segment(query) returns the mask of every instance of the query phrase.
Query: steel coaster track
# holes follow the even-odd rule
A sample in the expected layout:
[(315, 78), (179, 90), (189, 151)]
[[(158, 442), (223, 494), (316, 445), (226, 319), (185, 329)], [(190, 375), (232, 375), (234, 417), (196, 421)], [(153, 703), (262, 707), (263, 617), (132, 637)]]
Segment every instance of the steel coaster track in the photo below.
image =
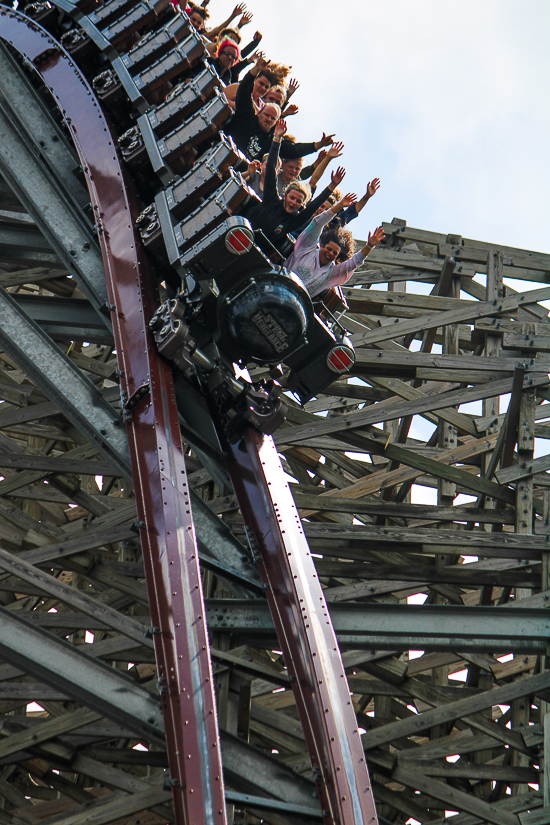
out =
[[(177, 825), (221, 825), (227, 822), (213, 682), (196, 541), (179, 426), (178, 411), (171, 367), (157, 352), (148, 324), (160, 301), (148, 258), (135, 227), (138, 204), (114, 147), (116, 140), (97, 100), (74, 60), (47, 31), (22, 14), (0, 5), (1, 37), (34, 66), (60, 108), (77, 150), (93, 206), (106, 277), (110, 311), (117, 350), (132, 473), (137, 502), (171, 778)], [(272, 439), (248, 428), (239, 443), (231, 444), (214, 409), (213, 419), (247, 528), (287, 666), (308, 747), (326, 825), (364, 825), (377, 822), (370, 782), (349, 692), (332, 625), (303, 531)], [(54, 5), (72, 17), (117, 71), (129, 99), (141, 114), (151, 109), (124, 68), (124, 61), (104, 33), (112, 29), (115, 46), (127, 24), (128, 5), (114, 0), (99, 9), (109, 26), (96, 27), (97, 15), (87, 15), (67, 0), (55, 0)], [(150, 1), (139, 4), (149, 26), (167, 3)], [(160, 177), (166, 179), (166, 166), (159, 160)], [(103, 452), (111, 454), (107, 440)]]

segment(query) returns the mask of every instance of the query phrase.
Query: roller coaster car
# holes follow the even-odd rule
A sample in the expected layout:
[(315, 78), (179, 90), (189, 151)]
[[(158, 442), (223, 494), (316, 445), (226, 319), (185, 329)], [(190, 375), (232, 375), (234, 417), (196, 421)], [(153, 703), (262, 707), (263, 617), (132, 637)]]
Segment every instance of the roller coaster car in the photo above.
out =
[(158, 312), (164, 319), (169, 312), (185, 324), (186, 332), (179, 331), (178, 344), (166, 344), (167, 338), (174, 339), (174, 334), (165, 323), (163, 331), (159, 329), (159, 322), (154, 322), (155, 337), (160, 350), (173, 360), (176, 352), (178, 366), (193, 364), (200, 369), (189, 347), (204, 347), (209, 338), (228, 370), (234, 361), (243, 367), (252, 362), (270, 367), (280, 376), (277, 365), (284, 364), (291, 368), (285, 384), (305, 403), (354, 365), (354, 349), (345, 332), (327, 310), (326, 322), (320, 318), (302, 281), (283, 266), (273, 264), (257, 244), (254, 231), (245, 217), (231, 217), (222, 222), (211, 232), (181, 254), (177, 266), (184, 282), (177, 301), (167, 302)]

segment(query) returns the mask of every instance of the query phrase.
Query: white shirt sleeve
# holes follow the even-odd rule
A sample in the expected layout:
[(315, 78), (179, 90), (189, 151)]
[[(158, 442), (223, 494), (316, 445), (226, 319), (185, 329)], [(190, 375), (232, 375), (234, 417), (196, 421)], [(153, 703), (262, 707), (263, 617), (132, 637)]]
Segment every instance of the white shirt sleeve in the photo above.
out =
[(359, 251), (349, 259), (339, 264), (333, 265), (330, 270), (328, 281), (328, 286), (332, 287), (338, 285), (345, 283), (350, 278), (354, 271), (365, 258), (366, 256), (360, 251)]

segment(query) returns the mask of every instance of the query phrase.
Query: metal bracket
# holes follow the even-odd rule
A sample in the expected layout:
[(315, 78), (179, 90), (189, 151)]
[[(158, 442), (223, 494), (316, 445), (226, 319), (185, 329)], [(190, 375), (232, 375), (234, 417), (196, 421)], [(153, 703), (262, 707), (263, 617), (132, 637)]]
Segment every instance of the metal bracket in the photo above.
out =
[(151, 388), (149, 383), (143, 383), (134, 391), (129, 398), (125, 390), (121, 392), (121, 404), (123, 417), (126, 422), (131, 421), (133, 411), (143, 398), (151, 392)]

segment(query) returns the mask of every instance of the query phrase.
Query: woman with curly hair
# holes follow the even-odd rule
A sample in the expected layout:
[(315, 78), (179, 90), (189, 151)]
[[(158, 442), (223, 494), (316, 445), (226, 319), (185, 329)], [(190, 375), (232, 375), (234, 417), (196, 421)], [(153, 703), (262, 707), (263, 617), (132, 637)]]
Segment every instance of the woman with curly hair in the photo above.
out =
[(343, 210), (353, 205), (357, 199), (355, 194), (349, 193), (327, 210), (314, 217), (309, 225), (298, 237), (294, 250), (284, 265), (302, 279), (312, 298), (320, 294), (329, 288), (345, 283), (376, 245), (384, 239), (384, 230), (380, 227), (369, 234), (367, 243), (356, 253), (340, 263), (335, 263), (345, 249), (351, 254), (351, 237), (344, 233), (341, 227), (331, 226), (323, 231), (326, 226)]

